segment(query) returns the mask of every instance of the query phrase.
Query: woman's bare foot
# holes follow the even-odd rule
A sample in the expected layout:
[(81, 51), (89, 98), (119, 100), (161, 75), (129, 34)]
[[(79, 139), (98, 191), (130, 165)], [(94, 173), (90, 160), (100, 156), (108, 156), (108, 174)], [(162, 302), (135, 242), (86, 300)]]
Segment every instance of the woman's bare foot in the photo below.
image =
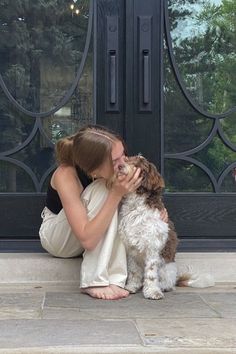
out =
[(123, 298), (128, 296), (129, 295), (129, 291), (122, 288), (116, 285), (112, 284), (111, 283), (110, 287), (114, 292), (116, 294), (120, 297), (118, 298)]
[(82, 288), (80, 292), (85, 293), (89, 295), (94, 298), (102, 299), (107, 300), (115, 300), (120, 298), (123, 297), (119, 295), (118, 292), (113, 291), (113, 289), (109, 286), (105, 286), (101, 287), (94, 287)]
[(114, 300), (123, 298), (128, 296), (129, 294), (130, 293), (126, 290), (116, 285), (112, 284), (109, 286), (98, 287), (94, 287), (82, 288), (80, 292), (85, 293), (95, 298), (107, 300)]

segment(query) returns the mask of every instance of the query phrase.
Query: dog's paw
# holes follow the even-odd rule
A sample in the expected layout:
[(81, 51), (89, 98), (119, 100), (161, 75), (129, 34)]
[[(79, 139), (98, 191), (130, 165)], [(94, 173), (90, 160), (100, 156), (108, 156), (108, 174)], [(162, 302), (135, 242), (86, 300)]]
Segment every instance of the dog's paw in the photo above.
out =
[(168, 287), (170, 288), (166, 287), (168, 288), (163, 288), (165, 289), (161, 288), (163, 292), (168, 292), (176, 290), (176, 288), (174, 287)]
[(169, 292), (175, 290), (175, 286), (173, 285), (169, 285), (160, 283), (160, 288), (162, 292)]
[(125, 289), (129, 291), (129, 293), (133, 294), (137, 292), (137, 291), (142, 287), (138, 285), (133, 283), (128, 283), (125, 285)]
[(160, 289), (143, 289), (143, 294), (146, 299), (160, 300), (160, 299), (164, 298), (164, 295)]

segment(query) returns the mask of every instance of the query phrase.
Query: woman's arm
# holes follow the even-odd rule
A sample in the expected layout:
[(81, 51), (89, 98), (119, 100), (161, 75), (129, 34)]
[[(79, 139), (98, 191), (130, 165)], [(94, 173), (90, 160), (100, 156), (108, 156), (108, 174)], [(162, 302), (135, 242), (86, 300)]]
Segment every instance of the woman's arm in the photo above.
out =
[(90, 220), (88, 218), (87, 212), (81, 200), (81, 195), (83, 188), (78, 178), (75, 170), (73, 167), (65, 166), (60, 166), (53, 175), (52, 182), (53, 186), (57, 191), (60, 197), (66, 216), (74, 234), (79, 240), (84, 248), (90, 250), (94, 249), (105, 233), (120, 202), (123, 196), (130, 191), (134, 190), (140, 181), (139, 177), (139, 171), (137, 171), (131, 176), (122, 176), (119, 181), (115, 182), (111, 190), (110, 190), (102, 208), (94, 218)]

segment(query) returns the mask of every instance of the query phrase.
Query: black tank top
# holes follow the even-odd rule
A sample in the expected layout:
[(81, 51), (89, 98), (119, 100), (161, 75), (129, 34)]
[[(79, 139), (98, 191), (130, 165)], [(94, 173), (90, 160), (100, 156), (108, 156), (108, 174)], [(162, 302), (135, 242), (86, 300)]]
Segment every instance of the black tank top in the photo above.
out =
[[(49, 183), (47, 192), (46, 201), (46, 207), (55, 214), (57, 214), (61, 211), (62, 207), (62, 204), (59, 196), (57, 192), (51, 185), (51, 183)], [(77, 167), (76, 169), (78, 177), (84, 189), (85, 188), (92, 182), (92, 179), (87, 176), (81, 169)]]

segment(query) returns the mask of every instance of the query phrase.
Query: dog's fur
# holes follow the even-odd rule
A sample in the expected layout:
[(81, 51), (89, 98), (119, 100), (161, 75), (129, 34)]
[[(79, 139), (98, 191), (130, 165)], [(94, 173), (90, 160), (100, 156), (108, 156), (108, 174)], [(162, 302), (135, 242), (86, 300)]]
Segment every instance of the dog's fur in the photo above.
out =
[(164, 181), (154, 165), (141, 156), (134, 156), (129, 158), (126, 166), (125, 164), (120, 172), (127, 174), (132, 166), (139, 167), (141, 171), (142, 180), (141, 185), (135, 192), (129, 194), (123, 198), (119, 214), (119, 223), (118, 232), (126, 247), (128, 259), (128, 277), (126, 287), (133, 294), (143, 287), (143, 293), (145, 298), (154, 299), (159, 299), (163, 298), (163, 291), (167, 291), (171, 290), (175, 287), (177, 280), (177, 269), (175, 261), (175, 257), (178, 240), (173, 223), (169, 220), (167, 224), (160, 217), (160, 211), (164, 209), (164, 205), (162, 199), (162, 191), (164, 187)]

